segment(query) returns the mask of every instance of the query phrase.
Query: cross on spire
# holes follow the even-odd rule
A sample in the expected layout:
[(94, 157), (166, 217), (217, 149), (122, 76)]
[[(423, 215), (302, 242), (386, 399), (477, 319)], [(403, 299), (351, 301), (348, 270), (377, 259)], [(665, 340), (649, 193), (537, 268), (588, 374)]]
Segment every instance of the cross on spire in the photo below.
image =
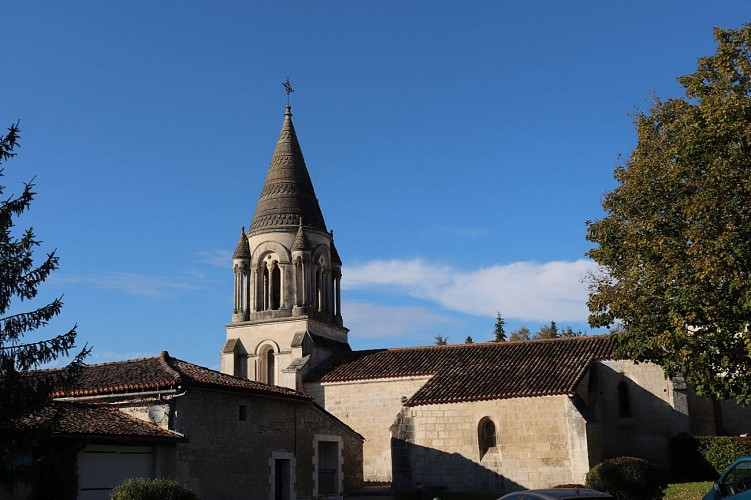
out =
[(283, 85), (286, 91), (287, 97), (287, 107), (288, 105), (289, 107), (290, 103), (289, 97), (290, 93), (294, 92), (293, 87), (292, 89), (288, 76), (285, 82), (283, 82)]

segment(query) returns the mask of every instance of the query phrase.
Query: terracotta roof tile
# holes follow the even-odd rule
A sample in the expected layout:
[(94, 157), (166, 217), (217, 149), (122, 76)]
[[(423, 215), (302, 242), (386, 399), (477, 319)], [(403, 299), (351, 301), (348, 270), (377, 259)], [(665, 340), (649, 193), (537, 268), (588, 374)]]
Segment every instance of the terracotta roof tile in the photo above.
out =
[(42, 409), (30, 416), (22, 418), (19, 423), (19, 427), (30, 429), (48, 425), (53, 434), (62, 435), (98, 436), (178, 440), (183, 439), (182, 435), (162, 428), (149, 422), (138, 419), (111, 407), (99, 405), (64, 402), (51, 402)]
[(410, 406), (430, 404), (567, 394), (571, 395), (593, 359), (611, 359), (614, 342), (609, 336), (592, 336), (542, 340), (418, 347), (338, 353), (308, 377), (306, 381), (326, 383), (419, 376), (431, 376), (430, 380), (414, 394), (405, 405)]
[(82, 368), (80, 375), (71, 388), (57, 389), (51, 397), (87, 396), (91, 395), (164, 389), (183, 387), (206, 387), (296, 399), (309, 400), (309, 396), (287, 388), (269, 385), (225, 374), (171, 357), (165, 352), (156, 357), (89, 365)]

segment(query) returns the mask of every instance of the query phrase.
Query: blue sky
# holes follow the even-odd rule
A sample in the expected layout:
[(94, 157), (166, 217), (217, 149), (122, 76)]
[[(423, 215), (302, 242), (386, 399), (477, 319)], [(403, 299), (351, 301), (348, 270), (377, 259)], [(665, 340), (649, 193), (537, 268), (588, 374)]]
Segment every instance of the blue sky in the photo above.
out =
[(20, 120), (23, 134), (19, 156), (6, 164), (6, 197), (35, 175), (37, 199), (18, 227), (33, 226), (45, 252), (57, 248), (61, 266), (43, 287), (40, 300), (64, 293), (65, 311), (42, 335), (49, 336), (77, 322), (80, 342), (94, 347), (90, 362), (156, 355), (163, 349), (180, 358), (216, 369), (232, 306), (231, 256), (241, 227), (249, 225), (282, 123), (286, 97), (281, 83), (289, 76), (295, 91), (291, 96), (294, 123), (328, 227), (333, 229), (343, 266), (343, 317), (354, 349), (429, 344), (439, 334), (454, 342), (489, 340), (497, 310), (507, 318), (509, 331), (525, 324), (533, 331), (550, 321), (586, 330), (586, 288), (580, 278), (593, 264), (587, 260), (586, 221), (600, 218), (602, 194), (614, 187), (613, 168), (636, 144), (630, 113), (645, 108), (651, 94), (669, 98), (681, 94), (675, 77), (694, 71), (697, 58), (714, 52), (712, 26), (737, 27), (751, 20), (751, 5), (746, 1), (625, 2), (495, 1), (482, 2), (298, 1), (276, 2), (37, 2), (7, 2), (2, 8), (3, 77), (0, 86), (0, 126)]

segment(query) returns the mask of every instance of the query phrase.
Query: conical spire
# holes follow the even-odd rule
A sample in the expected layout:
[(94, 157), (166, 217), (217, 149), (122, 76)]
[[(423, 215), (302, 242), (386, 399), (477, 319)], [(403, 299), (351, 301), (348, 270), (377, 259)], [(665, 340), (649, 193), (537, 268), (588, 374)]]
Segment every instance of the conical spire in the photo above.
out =
[(245, 232), (244, 227), (242, 227), (241, 232), (240, 238), (233, 255), (233, 259), (244, 259), (249, 260), (251, 257), (250, 251), (247, 238)]
[(333, 231), (332, 229), (330, 233), (331, 237), (331, 241), (330, 248), (331, 258), (332, 264), (335, 264), (341, 266), (342, 262), (333, 240)]
[(286, 227), (291, 229), (299, 225), (300, 216), (305, 218), (307, 227), (326, 231), (326, 227), (291, 119), (291, 108), (287, 105), (283, 125), (251, 224), (249, 231), (251, 233), (266, 229)]
[(295, 251), (295, 250), (306, 251), (310, 249), (309, 243), (304, 231), (303, 226), (303, 221), (301, 216), (299, 220), (299, 225), (297, 234), (292, 246), (292, 250)]

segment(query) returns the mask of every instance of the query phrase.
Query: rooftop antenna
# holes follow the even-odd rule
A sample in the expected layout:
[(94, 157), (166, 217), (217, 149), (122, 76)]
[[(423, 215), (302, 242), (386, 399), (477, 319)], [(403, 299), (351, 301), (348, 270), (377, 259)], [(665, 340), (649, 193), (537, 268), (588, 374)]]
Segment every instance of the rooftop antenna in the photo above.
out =
[(287, 105), (289, 108), (290, 104), (290, 93), (294, 92), (293, 87), (292, 89), (288, 76), (286, 80), (283, 84), (284, 87), (286, 91), (287, 97)]

